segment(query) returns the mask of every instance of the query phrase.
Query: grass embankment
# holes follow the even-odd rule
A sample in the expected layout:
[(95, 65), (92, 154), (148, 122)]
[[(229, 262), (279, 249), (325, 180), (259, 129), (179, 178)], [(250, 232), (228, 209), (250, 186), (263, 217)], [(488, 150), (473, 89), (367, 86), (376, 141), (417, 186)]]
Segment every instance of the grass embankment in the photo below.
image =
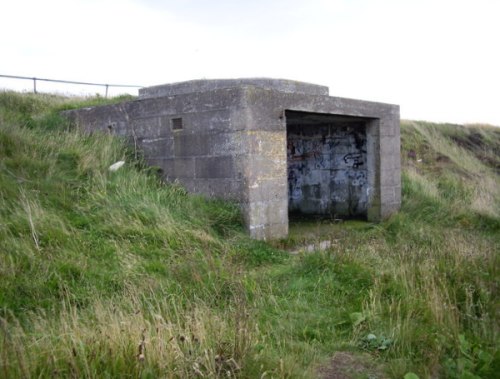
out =
[[(355, 361), (365, 351), (379, 368), (366, 365), (365, 374), (399, 378), (411, 370), (423, 377), (493, 377), (500, 369), (498, 316), (500, 221), (499, 163), (500, 135), (499, 129), (406, 122), (402, 124), (403, 206), (401, 213), (378, 225), (356, 222), (338, 224), (312, 223), (293, 226), (290, 238), (271, 245), (249, 240), (243, 232), (236, 206), (189, 195), (179, 186), (162, 184), (152, 170), (142, 166), (120, 140), (108, 136), (82, 135), (58, 116), (59, 110), (89, 104), (52, 96), (0, 93), (0, 377), (278, 377), (314, 377), (336, 351), (348, 351)], [(291, 257), (279, 249), (326, 239), (334, 242), (328, 251)], [(106, 169), (121, 158), (128, 164), (114, 174)]]

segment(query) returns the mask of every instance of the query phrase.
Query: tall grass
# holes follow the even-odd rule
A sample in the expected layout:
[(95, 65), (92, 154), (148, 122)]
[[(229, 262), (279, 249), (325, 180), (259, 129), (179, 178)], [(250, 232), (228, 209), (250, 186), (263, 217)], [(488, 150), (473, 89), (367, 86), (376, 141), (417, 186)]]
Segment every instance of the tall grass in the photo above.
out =
[(379, 256), (378, 277), (365, 304), (365, 311), (368, 315), (367, 330), (381, 329), (392, 336), (395, 344), (388, 355), (396, 358), (391, 365), (397, 377), (410, 369), (421, 372), (425, 376), (437, 375), (449, 377), (459, 377), (476, 374), (482, 377), (494, 377), (500, 363), (498, 312), (500, 308), (497, 288), (500, 268), (499, 179), (493, 159), (500, 162), (500, 157), (494, 154), (486, 161), (479, 159), (490, 147), (498, 152), (500, 140), (492, 138), (489, 146), (462, 146), (453, 144), (458, 135), (496, 134), (495, 128), (468, 129), (457, 125), (453, 127), (412, 122), (402, 124), (404, 174), (403, 178), (403, 207), (401, 212), (379, 228), (391, 244), (369, 251), (372, 256)]
[(55, 317), (45, 312), (31, 313), (29, 327), (14, 321), (10, 323), (2, 319), (2, 377), (101, 377), (105, 372), (107, 376), (118, 377), (128, 376), (137, 377), (170, 377), (175, 378), (198, 377), (237, 377), (242, 370), (242, 357), (247, 354), (253, 339), (253, 326), (248, 322), (249, 316), (244, 311), (244, 304), (228, 307), (222, 311), (215, 311), (200, 299), (190, 304), (185, 304), (175, 295), (165, 293), (163, 299), (157, 295), (132, 293), (119, 300), (119, 308), (115, 298), (113, 302), (97, 300), (84, 310), (80, 310), (70, 304), (64, 303), (62, 309)]
[[(403, 204), (401, 212), (379, 225), (349, 221), (341, 224), (307, 223), (292, 225), (290, 238), (270, 244), (250, 240), (244, 234), (237, 206), (188, 194), (180, 185), (164, 183), (120, 141), (110, 136), (82, 134), (58, 115), (60, 110), (87, 104), (103, 103), (103, 99), (73, 100), (54, 96), (0, 93), (0, 338), (0, 377), (164, 377), (313, 378), (338, 350), (362, 362), (367, 356), (390, 377), (400, 378), (412, 370), (421, 377), (492, 378), (500, 371), (499, 304), (500, 189), (498, 176), (500, 141), (497, 129), (481, 126), (438, 125), (420, 122), (402, 122)], [(298, 245), (327, 239), (333, 242), (327, 251), (291, 256), (276, 247), (298, 250)], [(107, 167), (120, 159), (127, 162), (118, 172), (110, 172)], [(365, 366), (364, 377), (379, 377), (380, 371)]]
[[(0, 97), (1, 110), (0, 141), (0, 209), (2, 221), (0, 227), (1, 272), (0, 291), (0, 316), (2, 320), (2, 370), (6, 377), (98, 376), (101, 372), (111, 376), (164, 375), (167, 371), (173, 377), (196, 376), (197, 370), (204, 375), (226, 377), (241, 372), (250, 334), (247, 322), (249, 311), (245, 301), (246, 281), (238, 273), (257, 256), (259, 261), (280, 260), (284, 254), (247, 239), (242, 230), (239, 211), (235, 205), (188, 195), (181, 186), (164, 184), (126, 149), (124, 142), (110, 136), (81, 134), (58, 116), (57, 111), (68, 106), (63, 98), (2, 93)], [(117, 172), (110, 172), (107, 167), (118, 160), (126, 160), (126, 166)], [(145, 359), (137, 359), (137, 345), (142, 340)], [(239, 245), (245, 246), (245, 254), (237, 254)]]

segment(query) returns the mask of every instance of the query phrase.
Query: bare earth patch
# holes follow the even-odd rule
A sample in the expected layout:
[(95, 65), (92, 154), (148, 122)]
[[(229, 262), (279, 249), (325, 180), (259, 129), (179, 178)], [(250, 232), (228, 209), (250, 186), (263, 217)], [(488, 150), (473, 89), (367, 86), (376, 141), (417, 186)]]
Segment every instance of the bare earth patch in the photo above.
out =
[(328, 365), (322, 367), (318, 370), (319, 378), (324, 379), (383, 379), (387, 378), (380, 366), (376, 364), (368, 354), (361, 354), (349, 352), (336, 352)]

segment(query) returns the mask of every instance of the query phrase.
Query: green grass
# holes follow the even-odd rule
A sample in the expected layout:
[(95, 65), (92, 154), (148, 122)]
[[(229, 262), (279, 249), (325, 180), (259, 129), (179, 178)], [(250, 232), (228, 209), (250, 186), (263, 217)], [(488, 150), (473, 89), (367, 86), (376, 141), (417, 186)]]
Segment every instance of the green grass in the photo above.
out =
[[(105, 103), (107, 99), (69, 99), (64, 97), (3, 92), (0, 97), (0, 377), (168, 377), (313, 378), (338, 350), (362, 361), (367, 356), (391, 378), (401, 378), (410, 371), (421, 377), (492, 378), (500, 371), (499, 314), (500, 178), (500, 129), (480, 125), (464, 126), (402, 121), (403, 204), (401, 212), (378, 225), (356, 221), (334, 224), (323, 221), (293, 223), (289, 238), (269, 244), (250, 240), (244, 233), (238, 208), (232, 204), (190, 195), (179, 185), (162, 183), (120, 140), (107, 136), (82, 134), (59, 116), (60, 110)], [(327, 251), (292, 256), (284, 251), (324, 240), (333, 241)], [(118, 172), (108, 172), (108, 166), (121, 159), (127, 162)], [(365, 377), (379, 375), (367, 369)]]

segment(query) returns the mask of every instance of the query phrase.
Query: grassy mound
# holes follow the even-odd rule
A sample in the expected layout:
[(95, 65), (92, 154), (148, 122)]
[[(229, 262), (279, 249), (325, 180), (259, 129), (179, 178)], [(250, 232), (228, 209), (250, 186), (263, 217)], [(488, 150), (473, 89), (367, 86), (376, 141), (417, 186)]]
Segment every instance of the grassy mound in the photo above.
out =
[[(403, 204), (401, 212), (382, 224), (305, 222), (292, 225), (290, 238), (269, 244), (249, 240), (244, 234), (237, 206), (188, 194), (179, 185), (162, 183), (153, 170), (142, 165), (121, 141), (110, 136), (81, 134), (58, 115), (62, 109), (105, 103), (103, 99), (77, 100), (48, 95), (35, 95), (0, 92), (0, 339), (0, 377), (242, 377), (314, 377), (338, 350), (371, 357), (389, 377), (399, 378), (411, 370), (423, 377), (491, 377), (500, 370), (499, 326), (500, 166), (500, 129), (484, 126), (439, 125), (421, 122), (402, 122)], [(282, 250), (329, 239), (331, 246), (327, 251), (291, 256)], [(126, 160), (124, 168), (112, 173), (107, 168), (118, 160)]]

